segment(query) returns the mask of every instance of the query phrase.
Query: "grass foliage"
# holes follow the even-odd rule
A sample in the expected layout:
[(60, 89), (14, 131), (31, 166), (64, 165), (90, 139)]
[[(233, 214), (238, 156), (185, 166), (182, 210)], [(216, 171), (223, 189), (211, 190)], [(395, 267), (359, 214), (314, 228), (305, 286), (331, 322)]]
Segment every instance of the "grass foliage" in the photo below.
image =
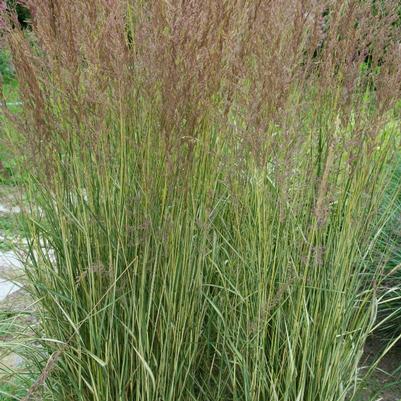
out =
[(340, 401), (352, 398), (358, 383), (358, 365), (367, 335), (375, 322), (379, 277), (367, 274), (376, 240), (389, 214), (381, 209), (383, 192), (390, 180), (393, 154), (397, 147), (398, 125), (388, 123), (393, 98), (397, 98), (397, 53), (392, 49), (391, 0), (383, 14), (372, 13), (369, 4), (357, 1), (333, 1), (318, 7), (313, 1), (284, 1), (264, 7), (263, 2), (154, 2), (154, 6), (143, 2), (58, 0), (36, 4), (31, 33), (10, 27), (9, 38), (24, 105), (19, 116), (5, 110), (21, 134), (22, 153), (30, 174), (26, 188), (31, 207), (27, 229), (30, 265), (27, 269), (32, 294), (38, 301), (45, 364), (29, 394), (44, 393), (45, 399), (91, 401), (139, 400), (144, 401)]

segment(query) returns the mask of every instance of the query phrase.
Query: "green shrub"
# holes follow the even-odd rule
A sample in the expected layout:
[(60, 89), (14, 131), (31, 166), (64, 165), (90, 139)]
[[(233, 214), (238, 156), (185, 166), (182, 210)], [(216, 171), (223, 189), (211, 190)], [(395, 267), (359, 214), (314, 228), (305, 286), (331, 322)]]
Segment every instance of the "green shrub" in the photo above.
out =
[(0, 71), (1, 77), (4, 83), (7, 84), (11, 82), (14, 78), (14, 73), (13, 68), (12, 68), (9, 54), (7, 51), (0, 48)]
[(395, 161), (396, 168), (385, 198), (383, 202), (383, 208), (387, 209), (391, 209), (391, 214), (385, 226), (377, 247), (377, 255), (371, 269), (375, 272), (378, 264), (383, 266), (382, 274), (383, 278), (381, 293), (381, 301), (379, 306), (378, 327), (379, 331), (385, 336), (393, 338), (401, 335), (401, 233), (400, 229), (401, 203), (400, 183), (401, 171), (401, 164), (398, 157)]

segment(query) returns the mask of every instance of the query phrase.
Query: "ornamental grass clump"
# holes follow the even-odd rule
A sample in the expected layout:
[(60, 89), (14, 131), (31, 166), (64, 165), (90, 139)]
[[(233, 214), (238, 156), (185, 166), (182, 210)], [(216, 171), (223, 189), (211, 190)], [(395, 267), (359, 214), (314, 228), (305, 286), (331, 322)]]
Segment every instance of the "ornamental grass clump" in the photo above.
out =
[(372, 250), (389, 213), (380, 209), (383, 193), (391, 176), (393, 154), (398, 148), (398, 126), (388, 123), (401, 88), (395, 2), (388, 1), (377, 9), (362, 1), (200, 1), (25, 0), (32, 16), (29, 31), (22, 31), (10, 13), (6, 32), (21, 90), (23, 111), (15, 117), (4, 108), (21, 135), (16, 144), (30, 174), (25, 186), (31, 206), (27, 226), (30, 264), (25, 269), (39, 310), (43, 364), (34, 386), (27, 390), (26, 401), (41, 393), (51, 400), (236, 401), (339, 401), (351, 398), (357, 389), (359, 360), (376, 315), (378, 277), (366, 274)]

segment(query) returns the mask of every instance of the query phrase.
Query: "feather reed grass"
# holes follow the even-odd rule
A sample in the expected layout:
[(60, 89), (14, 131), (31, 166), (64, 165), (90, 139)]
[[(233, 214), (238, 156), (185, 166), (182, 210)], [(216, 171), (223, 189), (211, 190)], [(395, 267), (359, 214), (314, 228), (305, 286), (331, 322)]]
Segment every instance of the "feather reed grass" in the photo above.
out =
[(377, 278), (367, 274), (368, 261), (389, 212), (380, 209), (383, 192), (390, 179), (394, 152), (398, 149), (398, 126), (390, 123), (394, 101), (399, 98), (400, 52), (395, 21), (395, 2), (387, 1), (379, 11), (362, 1), (200, 1), (27, 0), (23, 3), (32, 11), (31, 31), (21, 31), (10, 13), (7, 34), (23, 99), (23, 111), (12, 119), (20, 135), (19, 142), (30, 177), (25, 184), (31, 207), (27, 228), (30, 263), (26, 270), (31, 290), (39, 306), (43, 350), (48, 361), (26, 400), (42, 392), (47, 399), (90, 401), (187, 401), (191, 400), (238, 401), (337, 401), (351, 399), (358, 385), (358, 363), (366, 339), (374, 323), (377, 306)]

